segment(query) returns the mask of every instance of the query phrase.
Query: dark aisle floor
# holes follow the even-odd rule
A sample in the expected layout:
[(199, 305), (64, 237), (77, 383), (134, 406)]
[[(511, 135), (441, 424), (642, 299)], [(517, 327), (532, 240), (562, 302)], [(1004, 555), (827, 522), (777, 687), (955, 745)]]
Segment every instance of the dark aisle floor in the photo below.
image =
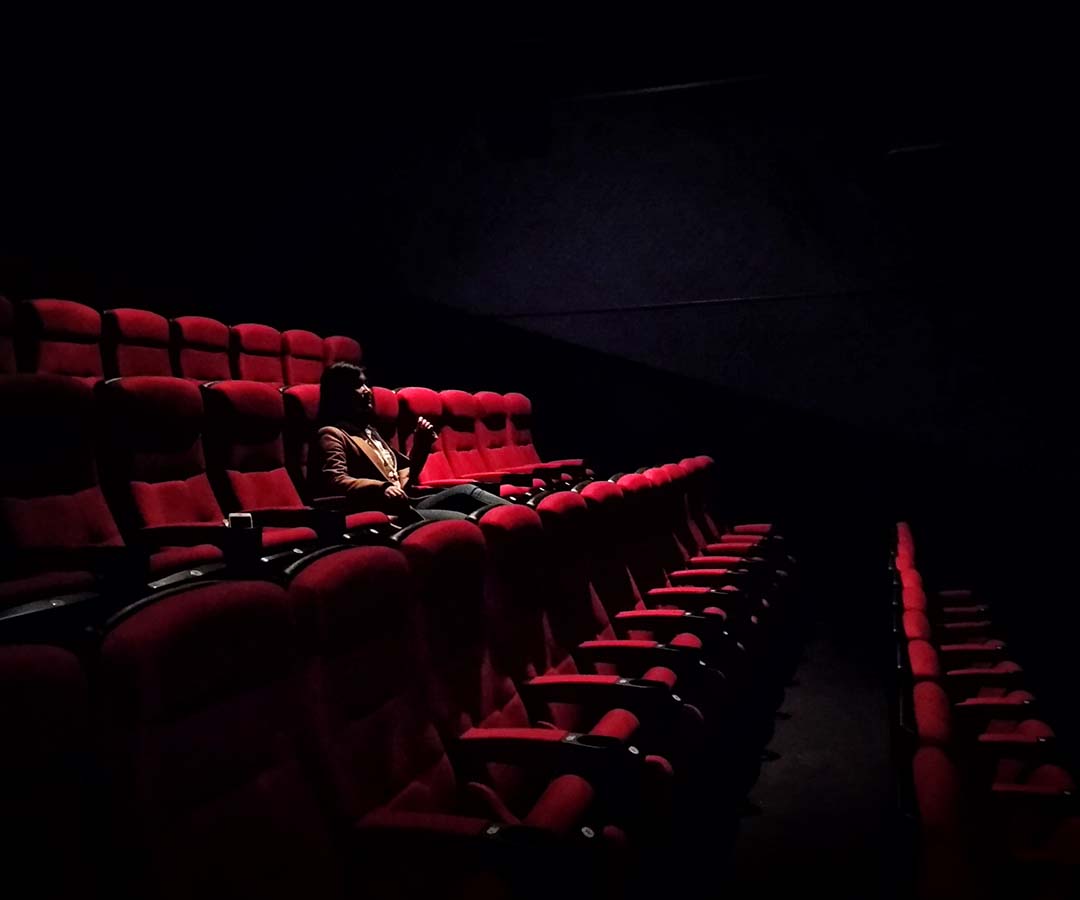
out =
[(760, 809), (760, 814), (743, 818), (735, 853), (734, 882), (723, 896), (743, 898), (827, 896), (831, 899), (896, 897), (894, 863), (889, 854), (893, 803), (887, 701), (883, 681), (882, 647), (877, 641), (863, 642), (854, 635), (819, 626), (796, 676), (798, 684), (789, 688), (783, 710), (791, 719), (778, 721), (770, 749), (782, 756), (766, 764), (750, 798)]

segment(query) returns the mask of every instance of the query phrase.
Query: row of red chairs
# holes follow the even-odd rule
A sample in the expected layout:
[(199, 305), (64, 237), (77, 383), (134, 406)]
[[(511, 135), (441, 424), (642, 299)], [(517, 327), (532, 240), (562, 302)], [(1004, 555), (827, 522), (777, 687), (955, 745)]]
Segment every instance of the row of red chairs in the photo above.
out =
[(212, 318), (185, 315), (171, 320), (148, 310), (122, 308), (101, 312), (77, 302), (57, 299), (39, 299), (13, 304), (0, 295), (0, 375), (17, 372), (61, 375), (94, 381), (106, 378), (142, 375), (175, 376), (201, 382), (240, 379), (280, 385), (317, 383), (325, 366), (338, 361), (360, 364), (363, 349), (355, 339), (343, 336), (323, 338), (311, 331), (295, 329), (282, 332), (264, 324), (243, 324), (230, 327)]
[[(0, 477), (0, 530), (5, 540), (5, 573), (0, 579), (0, 615), (13, 622), (31, 614), (36, 622), (43, 603), (52, 611), (77, 607), (96, 594), (104, 573), (161, 586), (165, 580), (191, 576), (247, 554), (290, 554), (317, 543), (335, 542), (371, 528), (385, 529), (390, 521), (381, 512), (343, 512), (343, 499), (312, 494), (306, 466), (316, 421), (319, 385), (300, 385), (281, 390), (269, 384), (246, 381), (212, 382), (201, 386), (173, 376), (135, 376), (99, 382), (93, 390), (81, 379), (50, 375), (0, 376), (0, 402), (9, 430)], [(420, 479), (430, 486), (486, 480), (520, 500), (562, 476), (573, 463), (582, 473), (581, 460), (541, 463), (531, 438), (531, 406), (525, 396), (409, 388), (397, 392), (375, 387), (377, 426), (393, 445), (406, 451), (418, 415), (426, 415), (443, 429)], [(228, 513), (250, 513), (255, 527), (242, 535), (223, 524)], [(510, 472), (543, 474), (525, 486), (498, 485)], [(504, 471), (471, 472), (479, 464)]]
[(799, 607), (788, 545), (770, 525), (718, 529), (706, 505), (711, 459), (699, 458), (537, 496), (524, 505), (491, 506), (466, 521), (438, 521), (304, 554), (272, 580), (207, 579), (152, 593), (112, 615), (79, 654), (43, 644), (0, 646), (0, 705), (7, 725), (0, 758), (6, 821), (18, 821), (8, 876), (30, 871), (39, 895), (134, 897), (552, 896), (611, 896), (650, 885), (672, 890), (699, 888), (705, 874), (715, 875), (716, 831), (751, 781), (798, 644)]
[(1009, 659), (988, 605), (978, 601), (971, 590), (927, 590), (915, 562), (915, 545), (909, 524), (899, 523), (896, 555), (898, 656), (902, 672), (899, 727), (907, 748), (918, 828), (917, 895), (928, 900), (1003, 897), (1057, 898), (1076, 895), (1080, 887), (1080, 809), (1075, 802), (1076, 780), (1060, 762), (1054, 731), (1040, 716), (1036, 697), (1024, 687), (1022, 666)]

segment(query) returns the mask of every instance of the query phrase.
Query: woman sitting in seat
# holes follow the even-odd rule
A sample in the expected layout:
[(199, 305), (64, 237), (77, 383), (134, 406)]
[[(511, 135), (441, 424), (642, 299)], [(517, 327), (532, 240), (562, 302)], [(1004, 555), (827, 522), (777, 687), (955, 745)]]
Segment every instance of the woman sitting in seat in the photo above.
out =
[(338, 361), (325, 369), (320, 382), (319, 427), (309, 468), (314, 496), (345, 495), (348, 511), (375, 510), (398, 516), (401, 520), (462, 518), (482, 507), (507, 501), (474, 485), (460, 485), (414, 500), (409, 496), (416, 482), (411, 473), (421, 473), (436, 437), (435, 427), (421, 416), (417, 422), (411, 459), (392, 448), (374, 427), (374, 396), (367, 382), (364, 368)]

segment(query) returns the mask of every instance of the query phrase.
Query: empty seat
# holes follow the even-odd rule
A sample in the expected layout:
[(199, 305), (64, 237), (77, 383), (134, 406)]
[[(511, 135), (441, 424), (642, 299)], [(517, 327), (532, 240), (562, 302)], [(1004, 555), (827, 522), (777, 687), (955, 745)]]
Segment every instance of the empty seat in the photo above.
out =
[(16, 365), (14, 346), (14, 309), (10, 301), (0, 294), (0, 375), (15, 373)]
[(510, 437), (506, 399), (500, 394), (488, 391), (481, 391), (474, 395), (478, 415), (475, 426), (478, 446), (482, 459), (484, 468), (488, 470), (508, 470), (522, 465), (516, 460)]
[(318, 384), (324, 367), (324, 354), (323, 339), (318, 335), (306, 330), (287, 330), (281, 335), (282, 349), (282, 360), (284, 383), (288, 385), (309, 384)]
[(0, 647), (0, 714), (4, 723), (4, 739), (0, 743), (0, 794), (3, 798), (4, 874), (7, 895), (17, 896), (28, 890), (39, 897), (97, 896), (89, 862), (90, 856), (86, 788), (81, 772), (87, 749), (88, 696), (85, 679), (75, 656), (60, 648), (41, 645), (11, 645)]
[[(436, 727), (429, 702), (413, 591), (406, 562), (399, 550), (383, 546), (344, 550), (300, 564), (288, 588), (298, 624), (312, 652), (307, 671), (306, 703), (318, 761), (329, 785), (337, 820), (358, 824), (352, 846), (357, 851), (356, 870), (363, 896), (471, 896), (499, 867), (500, 842), (488, 843), (486, 863), (478, 854), (486, 836), (504, 832), (507, 841), (521, 825), (572, 839), (592, 807), (594, 788), (583, 778), (570, 774), (555, 778), (530, 808), (515, 816), (499, 796), (457, 772)], [(531, 866), (510, 874), (503, 865), (503, 873), (533, 880)]]
[[(440, 430), (443, 422), (443, 403), (438, 392), (422, 387), (401, 388), (396, 392), (399, 404), (398, 449), (407, 456), (412, 454), (411, 440), (419, 417), (424, 417)], [(416, 483), (422, 485), (449, 485), (465, 483), (456, 473), (446, 455), (441, 434), (435, 440), (422, 471), (416, 474)]]
[(197, 383), (232, 379), (229, 357), (230, 332), (227, 326), (214, 319), (198, 316), (183, 316), (172, 320), (170, 324), (172, 341), (173, 369), (174, 374)]
[(311, 476), (308, 467), (312, 443), (315, 438), (320, 392), (319, 384), (303, 384), (286, 387), (282, 392), (285, 421), (284, 440), (286, 467), (301, 496), (310, 503), (313, 495)]
[(170, 592), (115, 622), (102, 641), (99, 666), (99, 717), (109, 801), (102, 811), (108, 818), (113, 846), (124, 847), (124, 864), (109, 866), (119, 896), (162, 897), (344, 897), (342, 865), (319, 793), (301, 759), (301, 737), (304, 722), (296, 632), (285, 589), (270, 583), (238, 581), (209, 584)]
[(37, 299), (20, 304), (17, 309), (17, 348), (19, 355), (19, 370), (24, 372), (73, 376), (91, 383), (103, 377), (103, 370), (100, 344), (102, 335), (101, 315), (98, 311), (79, 303), (56, 299)]
[(173, 375), (170, 355), (170, 336), (169, 323), (164, 317), (150, 311), (135, 309), (112, 309), (103, 313), (103, 351), (106, 377), (145, 375), (168, 376)]
[(326, 367), (335, 362), (346, 362), (356, 365), (360, 365), (362, 360), (362, 346), (352, 338), (344, 336), (332, 336), (324, 339), (323, 345), (324, 353), (324, 362)]
[(459, 477), (486, 471), (487, 467), (479, 449), (476, 427), (479, 410), (478, 404), (471, 394), (458, 390), (444, 390), (439, 394), (442, 405), (442, 427), (439, 434), (441, 448), (454, 474)]
[(212, 563), (224, 558), (219, 546), (225, 541), (223, 515), (208, 480), (202, 438), (205, 416), (199, 386), (185, 379), (157, 376), (136, 376), (108, 381), (99, 388), (105, 435), (102, 475), (112, 505), (129, 540), (149, 549), (151, 576)]
[(234, 325), (230, 330), (230, 358), (233, 378), (250, 381), (263, 382), (280, 387), (284, 381), (282, 358), (282, 335), (278, 330), (266, 325), (258, 324)]
[(568, 459), (546, 462), (542, 461), (534, 444), (532, 433), (532, 404), (527, 396), (512, 391), (504, 396), (508, 425), (509, 458), (518, 461), (514, 464), (519, 467), (537, 467), (557, 469), (581, 469), (585, 463), (582, 459)]
[(124, 543), (99, 485), (94, 453), (94, 414), (92, 390), (83, 380), (57, 375), (17, 375), (0, 377), (0, 406), (3, 410), (6, 438), (0, 446), (0, 564), (0, 610), (59, 595), (74, 595), (96, 588), (95, 573)]

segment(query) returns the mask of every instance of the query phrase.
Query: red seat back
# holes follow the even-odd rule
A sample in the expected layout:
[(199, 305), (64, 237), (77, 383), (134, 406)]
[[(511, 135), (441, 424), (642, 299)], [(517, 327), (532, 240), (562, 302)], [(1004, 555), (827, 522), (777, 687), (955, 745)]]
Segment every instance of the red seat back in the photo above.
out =
[(165, 596), (115, 625), (106, 635), (100, 651), (100, 722), (111, 789), (109, 810), (115, 818), (114, 843), (125, 848), (125, 866), (118, 869), (132, 881), (124, 895), (152, 897), (342, 897), (341, 869), (318, 797), (299, 753), (304, 718), (299, 679), (301, 660), (286, 590), (270, 583), (234, 581), (199, 586)]
[(476, 436), (484, 469), (491, 471), (512, 468), (522, 464), (517, 462), (510, 441), (507, 405), (504, 397), (496, 392), (482, 391), (474, 394), (478, 415), (475, 424)]
[(145, 375), (168, 376), (173, 375), (170, 355), (170, 336), (169, 323), (164, 317), (152, 312), (136, 309), (112, 309), (103, 313), (103, 348), (106, 377)]
[(294, 576), (288, 591), (301, 632), (311, 644), (312, 656), (307, 675), (307, 702), (319, 760), (328, 777), (341, 820), (352, 822), (374, 811), (448, 812), (454, 808), (456, 788), (454, 773), (428, 710), (412, 588), (407, 564), (401, 551), (383, 546), (348, 549), (315, 559)]
[(243, 380), (262, 382), (280, 387), (284, 382), (282, 359), (282, 335), (277, 329), (261, 324), (245, 324), (233, 326), (230, 330), (230, 359), (233, 378)]
[(396, 450), (401, 450), (400, 442), (398, 433), (400, 412), (400, 402), (395, 392), (389, 389), (376, 386), (372, 388), (374, 407), (374, 426), (381, 436)]
[(588, 559), (590, 578), (600, 600), (610, 617), (622, 611), (644, 608), (640, 591), (627, 566), (626, 553), (631, 531), (628, 525), (627, 502), (622, 490), (618, 485), (605, 481), (595, 481), (586, 485), (580, 492), (590, 512), (592, 549)]
[(362, 346), (352, 338), (344, 336), (332, 336), (326, 338), (323, 343), (325, 365), (328, 366), (335, 362), (346, 362), (356, 365), (360, 365), (362, 361)]
[(101, 316), (97, 310), (72, 301), (53, 299), (39, 299), (20, 304), (17, 311), (18, 348), (22, 357), (19, 363), (19, 370), (25, 372), (71, 376), (93, 383), (103, 376), (100, 341), (102, 334)]
[(308, 384), (318, 384), (324, 367), (324, 354), (323, 339), (313, 332), (302, 330), (288, 330), (282, 333), (282, 363), (284, 383), (289, 385)]
[(155, 376), (136, 376), (108, 381), (99, 388), (106, 433), (107, 452), (102, 457), (104, 482), (122, 523), (128, 528), (183, 524), (220, 524), (223, 514), (209, 483), (202, 436), (205, 421), (202, 395), (198, 386), (184, 379)]
[(509, 458), (515, 460), (514, 465), (523, 466), (538, 464), (541, 460), (534, 445), (531, 428), (532, 424), (532, 404), (527, 396), (514, 392), (506, 394), (504, 398), (508, 421), (508, 440), (510, 448)]
[(478, 405), (471, 394), (458, 390), (445, 390), (440, 393), (443, 411), (443, 422), (439, 437), (442, 449), (451, 468), (457, 476), (486, 471), (485, 462), (480, 452), (476, 430), (476, 423), (479, 413)]
[(174, 319), (170, 322), (174, 374), (198, 383), (232, 379), (229, 359), (229, 346), (230, 334), (227, 326), (216, 320), (199, 316), (185, 316)]
[(12, 564), (19, 564), (19, 550), (54, 551), (51, 564), (65, 569), (64, 551), (92, 547), (122, 545), (120, 534), (100, 487), (94, 454), (95, 413), (91, 388), (82, 380), (56, 375), (22, 376), (0, 376), (0, 401), (7, 436), (0, 451), (0, 544), (9, 550)]
[(286, 467), (289, 474), (301, 495), (310, 498), (312, 487), (308, 465), (311, 454), (311, 444), (315, 438), (320, 392), (319, 384), (303, 384), (290, 386), (282, 391), (285, 417), (284, 443)]
[(203, 386), (207, 417), (207, 452), (212, 483), (220, 501), (227, 511), (303, 507), (303, 502), (286, 469), (283, 432), (285, 419), (284, 404), (281, 392), (271, 384), (252, 381), (229, 381)]
[[(401, 389), (396, 392), (399, 404), (399, 419), (398, 423), (399, 449), (407, 456), (413, 454), (412, 439), (418, 416), (429, 420), (437, 429), (441, 427), (443, 420), (443, 411), (442, 400), (438, 393), (427, 388), (411, 387)], [(423, 470), (419, 475), (420, 484), (429, 480), (450, 479), (457, 477), (444, 452), (442, 434), (436, 438)]]

